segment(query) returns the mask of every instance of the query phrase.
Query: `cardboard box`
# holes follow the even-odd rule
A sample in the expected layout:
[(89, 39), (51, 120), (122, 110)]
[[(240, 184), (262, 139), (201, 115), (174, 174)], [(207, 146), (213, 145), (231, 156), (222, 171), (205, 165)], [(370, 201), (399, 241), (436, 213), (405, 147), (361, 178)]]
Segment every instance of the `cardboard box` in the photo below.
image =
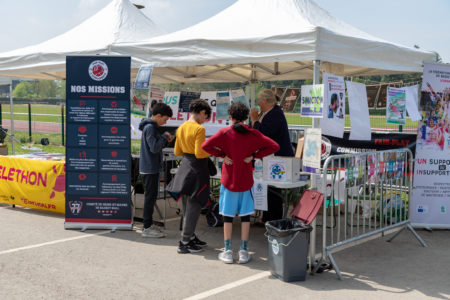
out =
[(292, 182), (300, 181), (301, 162), (300, 158), (291, 157), (273, 156), (268, 156), (263, 158), (263, 176), (264, 180), (269, 181)]
[(296, 157), (301, 159), (303, 154), (304, 139), (303, 135), (299, 135), (298, 144), (297, 142), (297, 147), (296, 151), (295, 156)]
[(4, 156), (8, 155), (8, 146), (5, 144), (1, 145), (0, 146), (0, 155), (6, 155)]

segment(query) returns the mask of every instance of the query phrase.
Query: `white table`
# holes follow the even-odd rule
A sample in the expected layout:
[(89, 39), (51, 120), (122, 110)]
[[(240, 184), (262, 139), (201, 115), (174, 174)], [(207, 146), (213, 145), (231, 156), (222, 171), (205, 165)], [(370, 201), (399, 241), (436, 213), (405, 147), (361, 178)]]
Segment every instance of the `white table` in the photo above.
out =
[[(283, 213), (283, 218), (286, 218), (289, 208), (288, 194), (288, 190), (295, 189), (308, 185), (310, 182), (309, 180), (292, 182), (272, 181), (263, 180), (263, 182), (267, 184), (268, 186), (282, 189), (284, 192), (283, 191), (281, 195), (283, 198), (283, 206), (284, 204)], [(215, 176), (211, 176), (210, 178), (219, 180), (221, 179), (221, 175), (220, 168)]]
[(268, 185), (269, 186), (282, 189), (284, 193), (282, 191), (283, 202), (284, 206), (283, 211), (283, 218), (286, 218), (288, 213), (289, 207), (288, 194), (288, 190), (292, 189), (296, 189), (302, 187), (303, 187), (310, 183), (310, 182), (311, 181), (308, 180), (304, 181), (289, 182), (271, 181), (265, 181)]

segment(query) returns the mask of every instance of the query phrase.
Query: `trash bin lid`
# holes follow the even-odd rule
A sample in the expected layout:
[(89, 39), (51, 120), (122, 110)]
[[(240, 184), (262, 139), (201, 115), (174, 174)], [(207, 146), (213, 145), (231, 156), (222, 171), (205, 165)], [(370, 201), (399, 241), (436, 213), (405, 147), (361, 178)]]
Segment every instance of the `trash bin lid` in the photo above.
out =
[(313, 190), (306, 190), (302, 195), (300, 199), (297, 204), (291, 212), (290, 216), (298, 219), (302, 221), (306, 224), (310, 224), (313, 221), (322, 205), (324, 198), (323, 194), (317, 191)]

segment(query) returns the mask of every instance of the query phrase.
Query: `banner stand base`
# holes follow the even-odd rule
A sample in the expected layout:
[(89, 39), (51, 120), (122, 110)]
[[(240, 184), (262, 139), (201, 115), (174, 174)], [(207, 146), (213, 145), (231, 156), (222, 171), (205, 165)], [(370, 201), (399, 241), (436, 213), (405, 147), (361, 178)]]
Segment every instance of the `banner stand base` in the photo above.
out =
[(133, 224), (123, 224), (107, 223), (103, 224), (95, 223), (81, 223), (69, 222), (65, 222), (64, 224), (64, 228), (67, 229), (79, 229), (83, 232), (89, 229), (89, 230), (104, 229), (109, 229), (113, 232), (116, 230), (132, 230), (133, 226)]

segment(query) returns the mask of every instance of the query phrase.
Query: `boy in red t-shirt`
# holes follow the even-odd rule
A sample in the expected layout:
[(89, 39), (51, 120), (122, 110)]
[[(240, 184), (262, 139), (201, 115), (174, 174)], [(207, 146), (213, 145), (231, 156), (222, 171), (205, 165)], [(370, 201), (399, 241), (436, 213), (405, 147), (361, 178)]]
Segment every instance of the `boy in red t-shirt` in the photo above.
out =
[(251, 259), (247, 249), (250, 225), (250, 215), (254, 213), (254, 205), (252, 191), (253, 182), (252, 165), (251, 163), (254, 158), (261, 158), (279, 151), (279, 145), (274, 141), (261, 133), (242, 123), (248, 119), (249, 110), (245, 104), (238, 102), (234, 102), (228, 110), (233, 125), (222, 129), (203, 143), (202, 148), (207, 152), (217, 157), (224, 157), (224, 162), (222, 169), (221, 184), (219, 207), (220, 214), (224, 215), (224, 241), (225, 247), (224, 251), (219, 254), (219, 259), (227, 263), (233, 263), (233, 252), (231, 247), (232, 227), (232, 222), (236, 212), (241, 219), (241, 245), (239, 253), (239, 263), (246, 263)]

